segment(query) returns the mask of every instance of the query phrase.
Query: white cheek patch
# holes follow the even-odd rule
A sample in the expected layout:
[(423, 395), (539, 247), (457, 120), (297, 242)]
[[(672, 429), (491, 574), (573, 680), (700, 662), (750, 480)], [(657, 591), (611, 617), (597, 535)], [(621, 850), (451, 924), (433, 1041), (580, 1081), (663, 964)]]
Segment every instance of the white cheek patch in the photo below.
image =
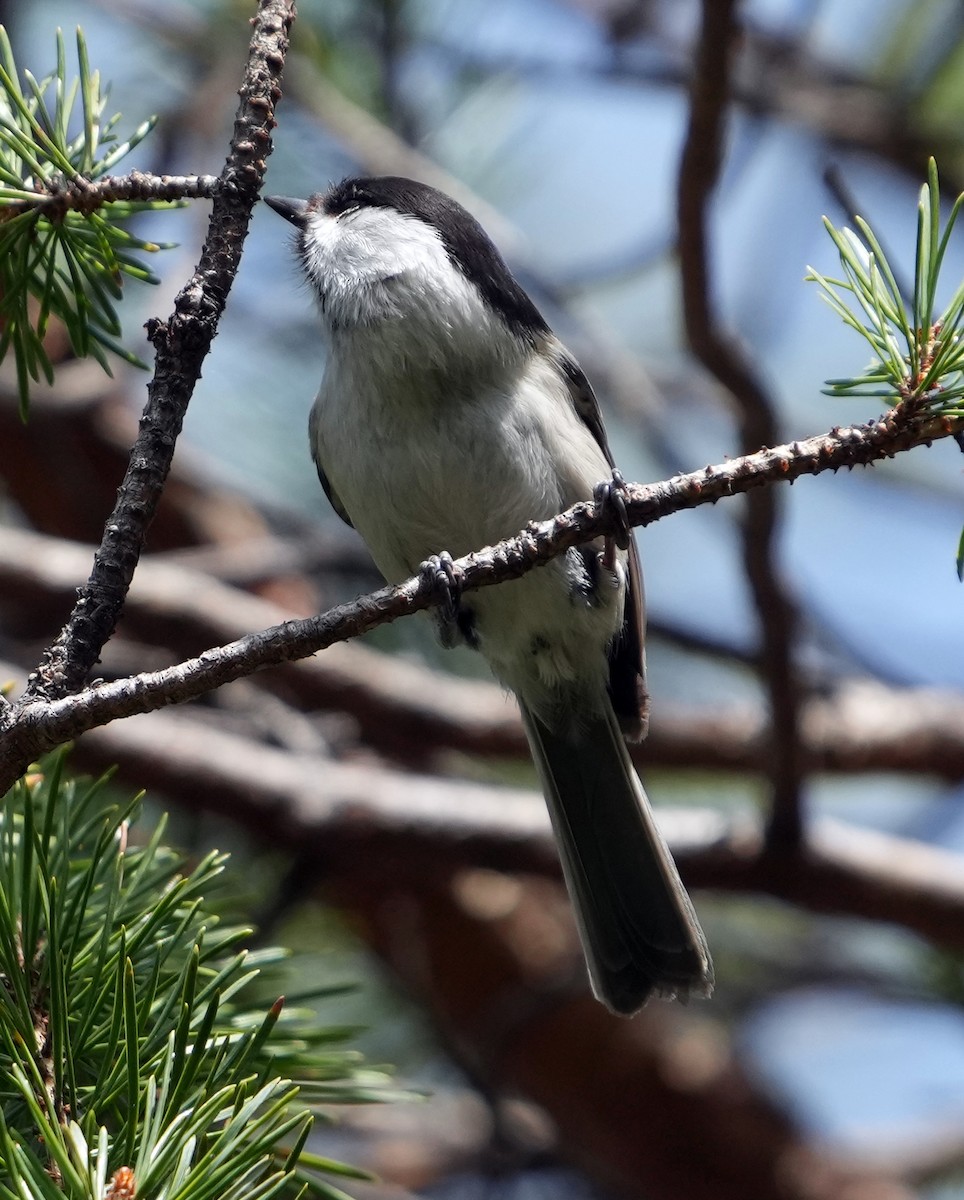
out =
[(366, 208), (337, 218), (320, 212), (312, 214), (304, 239), (307, 269), (318, 281), (340, 279), (356, 285), (391, 278), (406, 271), (421, 270), (438, 274), (453, 270), (437, 233), (422, 222), (384, 208)]
[(436, 231), (418, 219), (398, 213), (386, 208), (364, 208), (347, 218), (345, 234), (359, 250), (359, 260), (363, 258), (371, 272), (381, 278), (388, 278), (406, 271), (430, 271), (434, 274), (447, 273), (453, 269), (441, 240)]
[(488, 325), (491, 318), (476, 290), (450, 260), (438, 233), (424, 222), (388, 208), (372, 206), (336, 218), (319, 211), (311, 214), (303, 242), (305, 267), (326, 319), (334, 326), (348, 327), (388, 317), (404, 317), (437, 322), (437, 333), (444, 337), (452, 322), (459, 326)]

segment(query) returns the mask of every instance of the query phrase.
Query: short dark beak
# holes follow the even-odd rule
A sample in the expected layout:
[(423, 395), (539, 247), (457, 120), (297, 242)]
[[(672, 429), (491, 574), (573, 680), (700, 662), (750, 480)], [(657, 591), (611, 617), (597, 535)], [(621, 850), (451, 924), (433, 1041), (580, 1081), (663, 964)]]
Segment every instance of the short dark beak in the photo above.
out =
[(277, 196), (264, 197), (266, 204), (284, 218), (293, 224), (300, 227), (304, 225), (308, 207), (308, 202), (302, 199)]

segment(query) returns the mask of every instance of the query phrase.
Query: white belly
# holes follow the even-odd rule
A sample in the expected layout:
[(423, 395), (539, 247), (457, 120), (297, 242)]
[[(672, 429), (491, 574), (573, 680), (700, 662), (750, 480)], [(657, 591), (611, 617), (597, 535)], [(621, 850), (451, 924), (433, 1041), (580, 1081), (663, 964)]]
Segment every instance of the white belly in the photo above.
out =
[[(564, 384), (550, 366), (537, 363), (511, 390), (490, 389), (483, 398), (419, 395), (388, 395), (372, 381), (349, 380), (332, 362), (318, 398), (312, 420), (316, 454), (332, 488), (369, 547), (377, 566), (391, 583), (415, 574), (425, 559), (446, 549), (455, 558), (519, 532), (529, 521), (547, 518), (574, 503), (591, 498), (594, 485), (611, 475), (604, 455), (572, 407)], [(462, 603), (472, 609), (480, 648), (501, 680), (539, 709), (542, 695), (569, 681), (596, 682), (601, 695), (607, 672), (605, 648), (621, 622), (623, 580), (603, 571), (601, 584), (591, 596), (573, 586), (582, 565), (573, 552), (516, 580), (467, 595)], [(345, 394), (356, 398), (350, 407), (341, 402)], [(544, 402), (547, 387), (555, 402)]]

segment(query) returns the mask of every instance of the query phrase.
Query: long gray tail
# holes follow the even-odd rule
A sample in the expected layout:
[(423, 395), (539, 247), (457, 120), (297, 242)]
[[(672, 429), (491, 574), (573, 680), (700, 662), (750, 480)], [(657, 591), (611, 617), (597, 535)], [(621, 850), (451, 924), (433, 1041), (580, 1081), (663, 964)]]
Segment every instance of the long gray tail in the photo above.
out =
[(595, 996), (613, 1011), (628, 1015), (637, 1011), (654, 992), (667, 995), (710, 994), (713, 984), (713, 970), (704, 935), (631, 761), (612, 711), (588, 718), (575, 733), (555, 733), (521, 703), (527, 734), (544, 790)]

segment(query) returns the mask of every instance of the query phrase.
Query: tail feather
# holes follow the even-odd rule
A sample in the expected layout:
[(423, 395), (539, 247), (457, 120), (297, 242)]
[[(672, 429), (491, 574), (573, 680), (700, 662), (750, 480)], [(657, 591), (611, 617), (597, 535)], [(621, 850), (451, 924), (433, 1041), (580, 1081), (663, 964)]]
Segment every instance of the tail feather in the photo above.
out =
[(614, 714), (609, 710), (588, 718), (575, 733), (553, 731), (522, 704), (523, 718), (553, 824), (567, 886), (573, 905), (595, 995), (613, 1011), (628, 1015), (638, 1010), (653, 993), (670, 996), (709, 995), (713, 985), (712, 966), (704, 935), (630, 759)]

